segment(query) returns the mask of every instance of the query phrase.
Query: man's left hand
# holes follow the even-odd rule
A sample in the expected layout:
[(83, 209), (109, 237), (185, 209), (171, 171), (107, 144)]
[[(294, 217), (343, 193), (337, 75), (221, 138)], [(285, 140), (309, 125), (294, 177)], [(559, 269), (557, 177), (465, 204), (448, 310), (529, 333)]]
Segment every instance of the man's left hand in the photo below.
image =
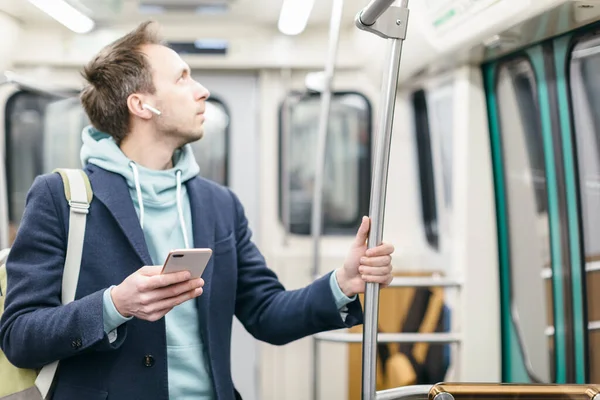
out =
[(335, 272), (339, 287), (346, 296), (350, 297), (360, 293), (364, 293), (366, 286), (366, 282), (380, 283), (381, 287), (385, 287), (389, 285), (393, 278), (392, 274), (391, 255), (394, 251), (394, 245), (383, 243), (375, 248), (367, 249), (367, 243), (370, 227), (370, 219), (364, 216), (362, 222), (359, 228), (354, 242), (351, 247), (343, 267), (339, 269)]

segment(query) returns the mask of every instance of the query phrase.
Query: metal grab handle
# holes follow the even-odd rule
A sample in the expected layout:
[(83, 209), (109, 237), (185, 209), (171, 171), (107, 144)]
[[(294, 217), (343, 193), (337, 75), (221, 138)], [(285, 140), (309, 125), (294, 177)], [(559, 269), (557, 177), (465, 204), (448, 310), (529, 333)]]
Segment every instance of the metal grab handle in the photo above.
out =
[(359, 14), (359, 18), (362, 24), (369, 26), (373, 25), (378, 18), (393, 4), (395, 0), (372, 0)]
[[(392, 13), (387, 13), (389, 6), (394, 2), (387, 0), (374, 0), (367, 6), (358, 20), (364, 24), (365, 11), (368, 22), (375, 23), (377, 18), (385, 13), (388, 19), (393, 19), (393, 23), (387, 20), (381, 21), (381, 31), (375, 27), (368, 28), (357, 24), (359, 28), (371, 31), (382, 37), (391, 38), (388, 68), (384, 76), (382, 90), (382, 102), (377, 135), (375, 161), (372, 179), (370, 206), (371, 223), (368, 241), (368, 248), (374, 248), (381, 244), (383, 235), (383, 224), (390, 150), (398, 78), (403, 42), (408, 21), (408, 0), (401, 0), (401, 6), (389, 9)], [(375, 283), (367, 283), (365, 292), (364, 319), (364, 330), (362, 352), (362, 400), (374, 400), (376, 395), (376, 353), (379, 301), (379, 285)]]

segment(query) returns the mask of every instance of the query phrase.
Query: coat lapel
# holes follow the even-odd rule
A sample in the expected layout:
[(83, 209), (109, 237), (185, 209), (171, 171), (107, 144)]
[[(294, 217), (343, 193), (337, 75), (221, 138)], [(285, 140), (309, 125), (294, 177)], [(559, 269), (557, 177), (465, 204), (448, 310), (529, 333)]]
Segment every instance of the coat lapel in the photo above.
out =
[(103, 203), (114, 217), (117, 223), (122, 230), (135, 251), (145, 265), (153, 265), (140, 224), (138, 216), (135, 210), (127, 184), (124, 178), (117, 174), (109, 172), (94, 166), (90, 168), (91, 173), (89, 177), (95, 199), (96, 198)]
[[(194, 248), (213, 248), (214, 243), (215, 223), (214, 215), (209, 211), (215, 209), (212, 204), (213, 200), (209, 190), (205, 188), (200, 178), (197, 177), (190, 180), (186, 183), (190, 204), (194, 237)], [(202, 276), (205, 282), (203, 289), (203, 294), (197, 299), (203, 336), (208, 338), (209, 334), (208, 326), (209, 312), (209, 306), (212, 289), (212, 277), (214, 270), (214, 260), (212, 256)]]
[[(194, 248), (214, 248), (215, 220), (213, 213), (215, 209), (211, 192), (199, 177), (189, 180), (186, 184), (191, 207), (192, 221), (194, 236)], [(196, 299), (198, 308), (201, 333), (212, 373), (215, 393), (219, 393), (223, 390), (221, 386), (223, 382), (215, 371), (219, 369), (220, 361), (217, 354), (213, 352), (215, 340), (212, 335), (220, 333), (209, 328), (212, 326), (211, 321), (210, 305), (213, 289), (214, 258), (212, 256), (202, 276), (205, 282), (203, 294)]]

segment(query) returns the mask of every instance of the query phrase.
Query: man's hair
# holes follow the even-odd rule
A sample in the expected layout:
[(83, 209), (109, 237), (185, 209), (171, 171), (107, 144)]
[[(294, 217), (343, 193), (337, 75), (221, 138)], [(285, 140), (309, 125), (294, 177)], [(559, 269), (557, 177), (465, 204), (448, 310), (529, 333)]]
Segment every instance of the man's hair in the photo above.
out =
[(154, 93), (155, 89), (152, 78), (152, 71), (149, 61), (146, 56), (141, 50), (141, 46), (151, 44), (165, 44), (155, 29), (153, 21), (146, 21), (139, 25), (136, 29), (102, 49), (84, 68), (82, 75), (88, 83), (82, 92), (80, 97), (84, 109), (89, 118), (92, 125), (97, 129), (111, 135), (118, 144), (124, 139), (130, 129), (130, 117), (127, 102), (128, 96), (133, 93)]

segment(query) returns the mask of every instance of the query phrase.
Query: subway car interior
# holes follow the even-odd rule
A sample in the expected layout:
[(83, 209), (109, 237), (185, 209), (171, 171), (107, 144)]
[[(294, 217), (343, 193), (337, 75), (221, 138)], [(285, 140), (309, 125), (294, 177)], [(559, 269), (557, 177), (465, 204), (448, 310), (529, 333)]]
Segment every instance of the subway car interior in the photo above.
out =
[(404, 399), (591, 398), (600, 393), (600, 291), (600, 221), (600, 0), (110, 0), (0, 0), (0, 249), (10, 247), (19, 228), (28, 191), (36, 177), (59, 168), (80, 168), (81, 131), (89, 122), (78, 97), (83, 85), (82, 68), (100, 49), (148, 19), (157, 21), (168, 44), (189, 64), (193, 77), (211, 92), (206, 108), (205, 137), (191, 145), (202, 176), (230, 188), (241, 199), (257, 246), (286, 289), (301, 288), (342, 263), (364, 214), (373, 219), (369, 241), (393, 243), (393, 283), (384, 289), (372, 283), (361, 297), (366, 323), (350, 329), (320, 333), (279, 347), (258, 341), (234, 318), (232, 343), (232, 377), (244, 400)]

